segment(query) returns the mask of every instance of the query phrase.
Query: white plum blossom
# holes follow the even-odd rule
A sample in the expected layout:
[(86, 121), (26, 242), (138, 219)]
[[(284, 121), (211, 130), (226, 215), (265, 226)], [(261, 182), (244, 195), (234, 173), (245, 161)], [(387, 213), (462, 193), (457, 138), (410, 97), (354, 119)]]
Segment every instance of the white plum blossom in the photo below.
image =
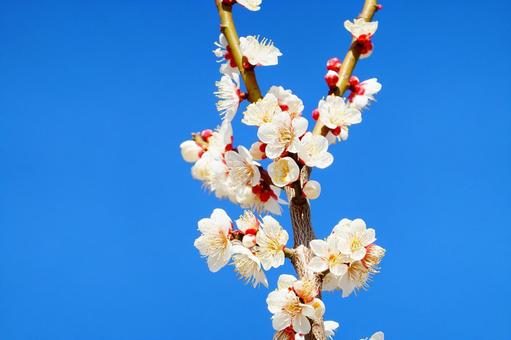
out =
[(284, 89), (282, 86), (272, 86), (268, 92), (274, 95), (277, 99), (279, 105), (283, 111), (288, 111), (292, 117), (296, 116), (302, 113), (304, 109), (304, 105), (301, 99), (292, 93), (292, 91)]
[(218, 89), (214, 94), (217, 96), (218, 100), (216, 105), (217, 109), (225, 120), (231, 121), (234, 117), (238, 109), (241, 98), (240, 81), (239, 74), (233, 73), (229, 75), (223, 75), (220, 80), (215, 83)]
[(269, 311), (273, 314), (272, 319), (272, 326), (277, 331), (283, 330), (291, 326), (296, 333), (303, 334), (308, 334), (311, 329), (309, 318), (315, 318), (315, 311), (312, 306), (301, 302), (299, 297), (293, 291), (286, 289), (281, 289), (272, 292), (268, 295), (267, 302)]
[(246, 110), (243, 114), (244, 116), (242, 120), (243, 123), (250, 126), (260, 126), (266, 123), (270, 123), (274, 118), (277, 115), (282, 112), (282, 111), (278, 103), (278, 99), (273, 94), (269, 93), (262, 98), (258, 101), (247, 106)]
[(349, 106), (345, 103), (344, 98), (332, 95), (330, 95), (321, 100), (318, 105), (319, 116), (319, 120), (322, 124), (331, 129), (347, 127), (351, 126), (351, 125), (360, 123), (362, 120), (361, 112), (357, 109)]
[(302, 189), (303, 194), (304, 193), (305, 197), (312, 200), (317, 199), (320, 195), (321, 191), (321, 187), (320, 183), (314, 180), (308, 180), (304, 185)]
[(246, 57), (249, 63), (254, 66), (270, 66), (278, 64), (278, 57), (283, 56), (279, 49), (275, 47), (272, 41), (264, 38), (259, 42), (259, 37), (253, 36), (249, 36), (245, 37), (240, 37), (240, 49), (244, 57)]
[(262, 0), (237, 0), (236, 2), (249, 10), (253, 11), (257, 11), (260, 10), (260, 6), (262, 2)]
[(221, 33), (218, 42), (213, 43), (217, 47), (213, 52), (217, 58), (219, 58), (218, 62), (222, 63), (220, 67), (220, 73), (231, 76), (232, 74), (239, 73), (238, 69), (228, 46), (227, 40), (223, 33)]
[(332, 340), (335, 334), (335, 332), (339, 327), (339, 323), (338, 323), (335, 321), (324, 321), (324, 326), (325, 334), (328, 338), (328, 339)]
[(271, 163), (268, 167), (268, 172), (274, 184), (279, 187), (283, 187), (297, 180), (299, 176), (300, 171), (298, 166), (292, 158), (288, 157), (284, 157)]
[(278, 268), (284, 264), (285, 258), (284, 249), (289, 238), (287, 231), (283, 229), (279, 222), (270, 216), (264, 216), (259, 230), (256, 235), (257, 246), (257, 255), (260, 259), (263, 267), (266, 271), (272, 268)]
[(369, 37), (373, 35), (376, 31), (378, 27), (378, 21), (368, 22), (362, 18), (358, 18), (353, 20), (353, 22), (346, 20), (344, 24), (345, 29), (352, 34), (352, 36), (356, 39), (360, 38), (361, 36), (365, 36)]
[(251, 234), (255, 235), (259, 229), (260, 225), (260, 222), (254, 214), (250, 210), (246, 210), (243, 215), (242, 215), (235, 221), (238, 229), (245, 234)]
[(346, 273), (348, 269), (349, 257), (341, 253), (338, 244), (338, 240), (335, 235), (330, 235), (326, 241), (322, 240), (314, 240), (310, 241), (310, 248), (315, 256), (310, 260), (309, 265), (310, 270), (320, 273), (329, 270), (333, 274), (340, 277)]
[(250, 250), (245, 247), (237, 244), (232, 246), (232, 260), (235, 267), (235, 271), (248, 283), (251, 283), (254, 288), (260, 283), (267, 287), (268, 287), (268, 282), (266, 277), (261, 267), (260, 261)]
[(230, 176), (232, 180), (233, 185), (237, 187), (239, 186), (246, 185), (254, 186), (259, 183), (261, 178), (259, 168), (258, 169), (259, 164), (253, 160), (252, 156), (246, 148), (242, 146), (238, 146), (237, 151), (229, 151), (225, 153), (225, 162)]
[(288, 112), (281, 112), (274, 117), (272, 121), (259, 127), (257, 135), (260, 140), (267, 145), (265, 151), (267, 158), (274, 159), (279, 157), (286, 151), (296, 153), (300, 142), (299, 138), (306, 132), (308, 125), (308, 121), (303, 117), (296, 117), (293, 120)]
[(361, 339), (362, 340), (384, 340), (384, 333), (380, 331), (379, 331), (375, 333), (369, 338)]
[(366, 247), (370, 245), (376, 241), (375, 234), (375, 230), (371, 228), (366, 228), (365, 222), (361, 219), (356, 219), (352, 221), (348, 219), (342, 219), (334, 228), (333, 230), (338, 241), (339, 250), (353, 261), (357, 261), (362, 260), (365, 256), (367, 251)]
[(190, 163), (194, 163), (199, 160), (200, 157), (204, 151), (202, 147), (198, 145), (195, 141), (191, 140), (188, 140), (181, 143), (180, 146), (181, 155), (185, 161)]
[(226, 265), (231, 257), (232, 253), (232, 243), (230, 239), (230, 233), (232, 229), (232, 221), (223, 209), (215, 209), (209, 218), (204, 218), (198, 221), (198, 228), (202, 235), (194, 241), (194, 245), (199, 251), (202, 256), (207, 257), (207, 264), (211, 272), (216, 272)]
[(350, 103), (356, 108), (360, 110), (368, 106), (371, 101), (375, 101), (374, 95), (378, 93), (381, 90), (382, 86), (378, 81), (377, 78), (372, 78), (361, 82), (355, 77), (350, 78), (350, 88), (352, 92), (349, 97)]
[(246, 186), (236, 193), (237, 199), (237, 203), (243, 208), (249, 208), (259, 212), (266, 211), (276, 215), (280, 215), (282, 211), (281, 210), (280, 204), (286, 204), (286, 202), (280, 199), (281, 188), (271, 185), (267, 187), (263, 187), (260, 185), (253, 187)]
[(315, 167), (323, 169), (329, 166), (333, 163), (333, 158), (332, 154), (327, 151), (329, 146), (328, 140), (324, 137), (320, 135), (314, 135), (310, 132), (307, 132), (301, 139), (298, 144), (297, 150), (298, 156), (307, 166), (311, 167)]

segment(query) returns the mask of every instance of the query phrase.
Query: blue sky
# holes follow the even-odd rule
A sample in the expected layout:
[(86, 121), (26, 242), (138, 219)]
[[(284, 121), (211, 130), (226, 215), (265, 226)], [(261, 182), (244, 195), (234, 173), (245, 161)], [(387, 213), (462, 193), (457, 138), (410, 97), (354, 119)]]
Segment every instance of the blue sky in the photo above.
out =
[[(0, 2), (0, 158), (0, 340), (69, 340), (270, 339), (272, 331), (265, 300), (268, 290), (243, 285), (229, 267), (212, 275), (192, 244), (197, 234), (196, 221), (220, 206), (235, 218), (242, 211), (236, 206), (218, 201), (189, 176), (189, 166), (180, 159), (178, 144), (192, 132), (217, 125), (213, 93), (219, 70), (211, 51), (218, 34), (218, 21), (213, 1), (4, 1)], [(505, 0), (471, 1), (401, 1), (384, 1), (373, 57), (360, 63), (355, 73), (361, 78), (378, 77), (384, 86), (378, 100), (364, 116), (364, 122), (352, 129), (349, 142), (331, 148), (336, 160), (332, 167), (312, 175), (323, 184), (322, 196), (312, 204), (314, 227), (323, 238), (342, 217), (361, 217), (377, 230), (378, 243), (389, 249), (380, 274), (373, 279), (370, 289), (343, 300), (338, 294), (326, 294), (327, 318), (342, 323), (336, 339), (357, 339), (383, 329), (389, 339), (508, 339), (511, 331), (510, 298), (511, 218), (511, 105), (509, 101), (511, 3)], [(262, 12), (235, 11), (240, 35), (259, 34), (272, 38), (284, 54), (278, 66), (257, 70), (263, 90), (274, 84), (290, 88), (305, 101), (307, 116), (327, 90), (322, 79), (327, 58), (344, 55), (349, 39), (341, 23), (356, 16), (362, 1), (265, 1)], [(239, 127), (238, 142), (247, 143), (255, 137), (255, 130)], [(273, 287), (278, 274), (293, 270), (288, 266), (268, 273)], [(279, 220), (289, 229), (289, 219), (286, 214)]]

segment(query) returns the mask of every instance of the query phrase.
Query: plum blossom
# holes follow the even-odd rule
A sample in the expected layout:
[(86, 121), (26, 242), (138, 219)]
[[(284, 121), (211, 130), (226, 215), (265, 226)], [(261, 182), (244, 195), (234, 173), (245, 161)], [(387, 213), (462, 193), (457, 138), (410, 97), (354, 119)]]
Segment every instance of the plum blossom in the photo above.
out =
[(264, 216), (259, 230), (256, 235), (257, 246), (257, 255), (260, 259), (263, 267), (266, 271), (272, 268), (277, 268), (284, 264), (285, 258), (284, 249), (289, 238), (287, 231), (283, 229), (279, 222), (270, 216)]
[(219, 58), (218, 62), (222, 63), (220, 67), (220, 73), (227, 75), (231, 75), (235, 73), (239, 73), (237, 66), (232, 54), (226, 38), (223, 33), (221, 33), (218, 42), (213, 43), (217, 48), (213, 52), (217, 58)]
[(216, 106), (222, 117), (230, 122), (234, 118), (239, 106), (239, 104), (243, 97), (243, 94), (240, 89), (240, 79), (238, 73), (233, 73), (229, 75), (223, 75), (220, 80), (215, 83), (218, 89), (214, 94), (217, 96), (218, 100)]
[(246, 248), (251, 248), (256, 245), (256, 236), (258, 229), (259, 231), (260, 222), (250, 210), (246, 210), (243, 215), (236, 220), (236, 224), (239, 230), (244, 234), (242, 239), (242, 243)]
[(277, 98), (279, 106), (284, 111), (289, 112), (292, 117), (299, 115), (304, 110), (304, 106), (302, 101), (300, 98), (293, 94), (291, 90), (287, 90), (280, 86), (273, 86), (269, 89), (268, 93), (273, 94)]
[(204, 218), (198, 221), (198, 228), (202, 235), (194, 241), (194, 245), (199, 251), (202, 256), (207, 257), (207, 262), (209, 270), (213, 272), (216, 272), (226, 265), (231, 257), (232, 253), (232, 243), (230, 239), (230, 233), (232, 229), (232, 221), (223, 209), (215, 209), (209, 218)]
[(360, 54), (360, 58), (366, 58), (371, 54), (373, 49), (373, 45), (371, 39), (378, 27), (378, 22), (366, 22), (363, 18), (359, 18), (351, 22), (348, 20), (345, 21), (344, 26), (352, 35), (355, 40), (354, 44), (358, 49)]
[(336, 129), (337, 127), (346, 128), (354, 124), (358, 124), (362, 121), (361, 112), (357, 109), (347, 105), (342, 97), (330, 95), (320, 101), (318, 105), (319, 116), (319, 120), (322, 124), (331, 129)]
[(333, 161), (333, 155), (327, 151), (329, 146), (328, 140), (324, 137), (320, 135), (314, 135), (310, 132), (307, 132), (302, 138), (299, 142), (297, 149), (298, 156), (307, 166), (312, 167), (317, 167), (323, 169), (331, 165)]
[(267, 144), (265, 151), (267, 157), (271, 159), (278, 158), (285, 151), (296, 153), (300, 142), (299, 138), (306, 132), (308, 125), (308, 121), (303, 117), (297, 117), (292, 119), (288, 112), (282, 112), (277, 114), (270, 123), (263, 124), (258, 130), (257, 136), (263, 143)]
[(375, 333), (369, 338), (365, 338), (360, 340), (384, 340), (384, 333), (380, 331), (379, 331)]
[(204, 151), (202, 147), (198, 145), (195, 141), (191, 140), (183, 141), (180, 145), (181, 154), (183, 158), (186, 162), (193, 163), (194, 163), (199, 160), (200, 157)]
[(366, 107), (370, 102), (375, 100), (374, 95), (378, 93), (381, 90), (382, 86), (378, 81), (377, 78), (373, 78), (360, 82), (358, 78), (354, 76), (350, 78), (350, 90), (352, 91), (348, 99), (351, 104), (356, 108), (360, 110)]
[(333, 231), (338, 241), (339, 250), (353, 261), (357, 261), (362, 260), (365, 256), (367, 251), (366, 247), (370, 245), (376, 241), (375, 234), (375, 230), (371, 228), (366, 228), (365, 222), (361, 219), (350, 220), (345, 218), (340, 221), (334, 228)]
[(242, 146), (238, 146), (237, 151), (230, 151), (226, 152), (224, 157), (228, 172), (234, 186), (237, 187), (244, 185), (256, 186), (259, 183), (261, 178), (259, 168), (258, 169), (259, 164), (253, 160), (252, 156), (246, 148)]
[(325, 334), (328, 338), (328, 339), (332, 340), (335, 334), (335, 331), (339, 328), (340, 324), (335, 321), (324, 321), (324, 326)]
[(268, 166), (268, 172), (274, 184), (279, 187), (283, 187), (297, 180), (299, 176), (300, 171), (298, 166), (292, 158), (288, 157), (284, 157), (275, 161)]
[(296, 333), (303, 334), (308, 334), (311, 329), (309, 318), (315, 318), (315, 310), (311, 305), (301, 302), (299, 297), (292, 290), (284, 289), (280, 289), (270, 293), (266, 301), (267, 301), (269, 311), (273, 314), (272, 319), (272, 326), (277, 331), (283, 330), (291, 326)]
[(235, 267), (235, 271), (248, 283), (251, 283), (254, 288), (259, 284), (262, 284), (266, 287), (268, 287), (268, 282), (263, 270), (262, 270), (260, 261), (250, 250), (243, 246), (238, 244), (234, 244), (232, 248), (232, 260)]
[(257, 11), (260, 10), (260, 6), (262, 2), (262, 0), (237, 0), (236, 2), (249, 10), (253, 11)]
[(270, 66), (278, 64), (278, 57), (283, 56), (279, 49), (275, 47), (272, 41), (264, 38), (259, 42), (259, 37), (253, 36), (246, 37), (240, 37), (240, 49), (244, 57), (246, 57), (249, 63), (254, 66)]
[(331, 235), (325, 240), (327, 241), (315, 239), (310, 242), (310, 248), (315, 256), (310, 260), (309, 265), (310, 270), (320, 273), (329, 270), (333, 274), (337, 276), (343, 276), (348, 270), (349, 257), (341, 253), (336, 235)]
[(243, 123), (250, 126), (260, 126), (266, 123), (271, 123), (275, 116), (282, 112), (282, 111), (278, 103), (278, 99), (273, 94), (269, 93), (258, 101), (247, 106), (246, 110), (243, 114), (244, 116), (242, 120)]
[(302, 189), (302, 191), (306, 198), (313, 200), (318, 198), (321, 192), (321, 187), (320, 183), (314, 180), (308, 180), (304, 185)]

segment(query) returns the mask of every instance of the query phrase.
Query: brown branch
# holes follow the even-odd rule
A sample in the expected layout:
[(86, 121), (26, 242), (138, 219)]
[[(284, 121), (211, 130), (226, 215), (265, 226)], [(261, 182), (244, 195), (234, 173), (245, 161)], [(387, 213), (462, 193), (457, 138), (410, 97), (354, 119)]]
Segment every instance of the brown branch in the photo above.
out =
[[(330, 92), (337, 96), (342, 96), (347, 89), (349, 84), (349, 80), (358, 61), (360, 56), (359, 51), (353, 40), (347, 53), (342, 63), (339, 73), (339, 79), (335, 88)], [(364, 6), (358, 18), (363, 18), (365, 21), (370, 22), (378, 8), (376, 0), (365, 0)], [(320, 134), (324, 136), (329, 132), (329, 129), (324, 126), (318, 121), (315, 126), (313, 132), (315, 134)]]
[(225, 3), (221, 0), (215, 0), (221, 23), (220, 27), (222, 32), (226, 38), (232, 54), (244, 83), (248, 94), (247, 99), (251, 102), (255, 102), (262, 98), (261, 93), (256, 78), (254, 67), (245, 68), (244, 63), (243, 56), (240, 49), (239, 39), (232, 16), (232, 4)]

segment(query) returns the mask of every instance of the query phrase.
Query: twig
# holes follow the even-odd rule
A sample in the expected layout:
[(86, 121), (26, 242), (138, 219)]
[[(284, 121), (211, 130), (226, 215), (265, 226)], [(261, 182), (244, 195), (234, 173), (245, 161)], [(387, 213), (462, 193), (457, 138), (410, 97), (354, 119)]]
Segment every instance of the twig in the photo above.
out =
[(215, 0), (221, 23), (220, 27), (222, 32), (226, 38), (232, 54), (245, 85), (248, 95), (247, 99), (251, 102), (255, 102), (262, 98), (261, 93), (256, 78), (254, 67), (245, 68), (242, 55), (239, 44), (239, 39), (232, 16), (232, 4), (225, 3), (221, 0)]
[[(332, 93), (337, 96), (342, 96), (347, 89), (349, 84), (349, 80), (358, 61), (360, 56), (359, 51), (353, 41), (342, 63), (339, 73), (339, 79), (335, 88)], [(363, 18), (365, 21), (370, 22), (378, 8), (376, 0), (366, 0), (363, 9), (358, 18)], [(329, 132), (329, 129), (325, 127), (318, 121), (315, 126), (313, 132), (315, 134), (320, 134), (324, 136)]]

